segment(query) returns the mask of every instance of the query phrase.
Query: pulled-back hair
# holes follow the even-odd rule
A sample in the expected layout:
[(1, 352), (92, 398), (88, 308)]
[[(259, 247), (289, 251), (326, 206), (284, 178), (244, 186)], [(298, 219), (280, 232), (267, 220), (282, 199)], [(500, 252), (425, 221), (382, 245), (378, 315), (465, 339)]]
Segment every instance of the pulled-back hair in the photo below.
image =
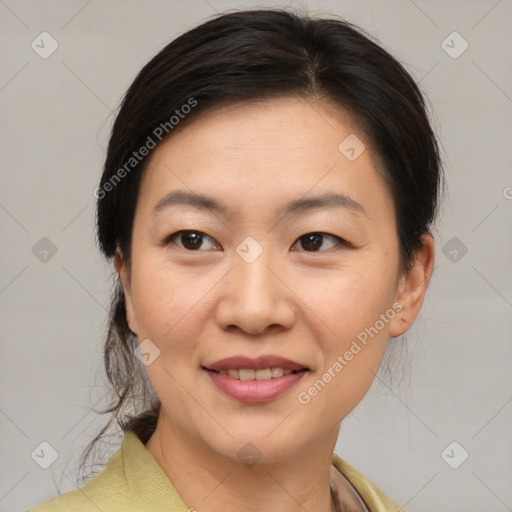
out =
[[(220, 15), (183, 34), (163, 48), (138, 74), (123, 99), (112, 128), (102, 177), (97, 192), (97, 235), (100, 248), (106, 258), (111, 259), (119, 246), (125, 262), (129, 262), (134, 216), (141, 179), (150, 156), (140, 156), (139, 148), (157, 145), (172, 136), (174, 127), (182, 129), (207, 110), (229, 103), (292, 96), (324, 100), (349, 112), (378, 157), (379, 169), (393, 197), (402, 267), (407, 272), (421, 243), (421, 235), (428, 233), (436, 214), (439, 191), (442, 184), (442, 166), (438, 145), (429, 120), (425, 100), (414, 80), (399, 62), (380, 46), (363, 30), (346, 21), (333, 18), (314, 18), (281, 10), (247, 10)], [(114, 422), (123, 431), (133, 431), (145, 443), (156, 427), (160, 403), (147, 379), (144, 368), (133, 354), (138, 342), (127, 323), (123, 290), (117, 278), (111, 304), (109, 325), (104, 347), (105, 371), (114, 393), (112, 403), (102, 412), (111, 414), (109, 421), (84, 452), (83, 462), (95, 444)]]

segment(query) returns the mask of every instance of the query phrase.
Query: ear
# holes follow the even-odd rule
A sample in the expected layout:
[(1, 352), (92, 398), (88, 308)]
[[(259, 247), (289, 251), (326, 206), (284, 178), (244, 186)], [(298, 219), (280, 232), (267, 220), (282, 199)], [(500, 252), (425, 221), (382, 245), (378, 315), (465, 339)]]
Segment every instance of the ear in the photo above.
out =
[(400, 277), (395, 302), (401, 304), (401, 309), (396, 308), (397, 313), (390, 323), (389, 337), (397, 337), (403, 334), (411, 327), (421, 308), (431, 276), (433, 270), (435, 255), (435, 247), (433, 237), (429, 234), (425, 234), (421, 236), (422, 244), (421, 248), (416, 252), (413, 264), (409, 271)]
[(117, 246), (114, 256), (114, 265), (118, 275), (124, 293), (125, 301), (125, 312), (128, 324), (132, 332), (136, 333), (136, 317), (135, 310), (132, 298), (131, 290), (130, 269), (123, 257), (121, 249)]

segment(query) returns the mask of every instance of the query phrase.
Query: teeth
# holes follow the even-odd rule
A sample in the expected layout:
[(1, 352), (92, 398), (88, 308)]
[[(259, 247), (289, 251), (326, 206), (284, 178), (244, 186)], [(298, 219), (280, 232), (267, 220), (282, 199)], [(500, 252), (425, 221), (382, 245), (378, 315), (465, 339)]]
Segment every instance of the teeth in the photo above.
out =
[(281, 367), (272, 367), (274, 368), (257, 369), (259, 370), (249, 369), (236, 369), (220, 370), (217, 372), (221, 375), (228, 376), (235, 379), (244, 381), (255, 380), (268, 380), (292, 374), (294, 372), (289, 369), (284, 369)]
[(254, 380), (256, 376), (256, 371), (252, 369), (240, 369), (239, 372), (239, 379), (243, 381)]
[(279, 367), (277, 367), (271, 369), (271, 375), (273, 378), (277, 378), (283, 376), (284, 374), (284, 369)]
[(227, 372), (229, 377), (237, 379), (240, 379), (239, 374), (239, 370), (233, 369), (229, 369)]
[(256, 380), (267, 380), (271, 379), (271, 369), (269, 368), (265, 369), (258, 369), (255, 376), (256, 378)]

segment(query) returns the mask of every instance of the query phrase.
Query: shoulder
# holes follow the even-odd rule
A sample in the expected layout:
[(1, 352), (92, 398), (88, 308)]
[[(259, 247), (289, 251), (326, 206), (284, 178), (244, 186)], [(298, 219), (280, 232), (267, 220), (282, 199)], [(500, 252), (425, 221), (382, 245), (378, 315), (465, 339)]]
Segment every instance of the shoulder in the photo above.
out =
[(123, 447), (121, 447), (111, 458), (103, 470), (98, 474), (89, 480), (85, 485), (80, 488), (49, 499), (30, 509), (26, 512), (62, 512), (72, 510), (78, 512), (98, 512), (99, 509), (103, 512), (112, 512), (120, 510), (120, 508), (128, 510), (126, 499), (128, 495), (127, 483), (124, 470), (123, 457)]
[(371, 512), (406, 512), (403, 508), (397, 505), (363, 474), (350, 464), (333, 452), (332, 460), (333, 464), (346, 478), (350, 482), (360, 495)]
[(27, 512), (99, 512), (139, 512), (143, 510), (147, 512), (160, 512), (164, 510), (171, 512), (188, 512), (188, 508), (157, 462), (136, 435), (132, 432), (126, 432), (121, 446), (101, 472), (86, 483), (83, 487), (48, 500), (28, 510)]

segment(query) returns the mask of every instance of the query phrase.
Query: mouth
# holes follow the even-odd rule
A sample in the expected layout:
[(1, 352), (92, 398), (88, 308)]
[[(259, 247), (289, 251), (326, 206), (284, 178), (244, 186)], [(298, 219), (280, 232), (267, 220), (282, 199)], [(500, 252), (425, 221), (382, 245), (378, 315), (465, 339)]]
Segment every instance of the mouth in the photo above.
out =
[(261, 381), (274, 379), (293, 374), (309, 371), (306, 367), (299, 370), (292, 370), (287, 368), (279, 367), (263, 368), (255, 370), (246, 368), (236, 369), (229, 369), (215, 370), (203, 367), (206, 370), (223, 376), (227, 376), (233, 379), (244, 381), (256, 380)]
[(253, 359), (240, 356), (224, 359), (201, 367), (208, 375), (217, 388), (226, 395), (235, 400), (248, 403), (264, 402), (275, 399), (291, 388), (307, 373), (311, 371), (309, 368), (297, 362), (275, 356), (265, 356)]

